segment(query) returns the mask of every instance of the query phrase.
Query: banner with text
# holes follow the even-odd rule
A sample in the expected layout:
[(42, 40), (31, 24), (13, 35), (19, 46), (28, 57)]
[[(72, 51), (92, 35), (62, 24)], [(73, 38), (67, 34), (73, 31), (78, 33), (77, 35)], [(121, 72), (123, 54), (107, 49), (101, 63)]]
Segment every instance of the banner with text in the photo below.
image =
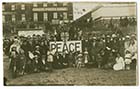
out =
[(82, 45), (81, 41), (68, 41), (64, 42), (62, 41), (59, 41), (55, 42), (50, 42), (50, 49), (54, 49), (58, 52), (65, 52), (63, 51), (71, 52), (69, 51), (73, 52), (80, 51), (81, 53), (82, 49)]
[(24, 37), (30, 36), (34, 35), (32, 34), (38, 35), (42, 36), (40, 35), (45, 34), (43, 31), (44, 30), (35, 30), (37, 31), (31, 30), (27, 30), (29, 31), (18, 31), (18, 35), (21, 36), (26, 36)]

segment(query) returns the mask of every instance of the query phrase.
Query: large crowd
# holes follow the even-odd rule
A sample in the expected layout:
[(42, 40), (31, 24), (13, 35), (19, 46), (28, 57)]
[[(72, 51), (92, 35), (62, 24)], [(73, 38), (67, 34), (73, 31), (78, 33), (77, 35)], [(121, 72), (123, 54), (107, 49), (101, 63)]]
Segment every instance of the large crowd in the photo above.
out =
[[(59, 69), (71, 67), (76, 68), (94, 68), (105, 69), (122, 70), (126, 70), (135, 69), (137, 65), (137, 35), (133, 33), (134, 34), (127, 34), (124, 35), (121, 30), (117, 29), (117, 30), (112, 30), (112, 32), (110, 33), (105, 33), (101, 31), (100, 30), (101, 34), (94, 33), (91, 31), (87, 32), (84, 30), (89, 29), (93, 26), (83, 25), (86, 27), (82, 27), (80, 22), (80, 25), (82, 28), (79, 28), (71, 26), (67, 29), (68, 25), (60, 26), (59, 28), (55, 28), (54, 32), (48, 33), (50, 36), (45, 35), (47, 34), (39, 35), (35, 35), (35, 34), (27, 36), (16, 36), (13, 38), (6, 38), (6, 36), (3, 40), (3, 47), (4, 55), (8, 56), (9, 58), (9, 70), (11, 74), (12, 77), (14, 77), (25, 74), (30, 73), (45, 71), (51, 72), (54, 69)], [(82, 50), (80, 51), (73, 51), (75, 52), (69, 51), (58, 52), (54, 49), (51, 49), (49, 43), (52, 41), (65, 41), (63, 40), (72, 41), (81, 41), (82, 45)], [(120, 18), (119, 22), (117, 26), (126, 28), (130, 26), (135, 26), (136, 22), (135, 18), (130, 18), (126, 17), (124, 18)], [(115, 27), (116, 27), (114, 23), (113, 24), (113, 19), (111, 19), (106, 28), (111, 29), (116, 29)], [(102, 27), (105, 27), (103, 23), (99, 22), (99, 26), (96, 24), (98, 28)], [(67, 35), (66, 37), (65, 37), (61, 35), (64, 31), (64, 34), (66, 31)], [(105, 28), (101, 28), (101, 29), (105, 29)], [(91, 25), (90, 23), (87, 24)]]
[[(49, 44), (49, 42), (53, 41), (57, 41), (57, 37), (53, 36), (49, 38), (48, 39), (44, 33), (42, 36), (38, 35), (26, 36), (28, 37), (22, 36), (15, 36), (14, 39), (10, 39), (5, 38), (3, 41), (4, 55), (8, 55), (10, 60), (9, 65), (9, 69), (12, 73), (12, 76), (16, 76), (25, 74), (30, 73), (45, 71), (49, 71), (50, 72), (54, 70), (52, 69), (59, 69), (71, 67), (78, 68), (91, 68), (95, 67), (95, 68), (119, 70), (127, 70), (134, 69), (136, 68), (137, 56), (137, 43), (136, 34), (130, 34), (125, 36), (121, 36), (120, 34), (111, 33), (113, 34), (104, 34), (88, 36), (88, 38), (83, 38), (82, 35), (76, 36), (78, 37), (77, 39), (82, 41), (82, 51), (72, 52), (70, 51), (58, 52), (53, 49), (50, 49)], [(59, 38), (60, 42), (61, 38)], [(68, 37), (71, 38), (73, 37)]]

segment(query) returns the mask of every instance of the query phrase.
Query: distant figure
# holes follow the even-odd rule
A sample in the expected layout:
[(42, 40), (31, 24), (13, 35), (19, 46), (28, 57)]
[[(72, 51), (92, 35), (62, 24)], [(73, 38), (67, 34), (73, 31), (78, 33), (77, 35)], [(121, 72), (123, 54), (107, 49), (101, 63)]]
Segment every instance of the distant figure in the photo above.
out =
[(8, 78), (4, 77), (4, 86), (7, 86), (7, 79)]

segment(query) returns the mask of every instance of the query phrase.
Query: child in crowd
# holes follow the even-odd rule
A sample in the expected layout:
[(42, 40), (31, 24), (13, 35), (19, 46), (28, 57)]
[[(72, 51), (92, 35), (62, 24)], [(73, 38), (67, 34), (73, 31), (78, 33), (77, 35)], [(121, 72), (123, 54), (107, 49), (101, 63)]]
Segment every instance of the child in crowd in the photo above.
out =
[(101, 54), (99, 53), (98, 52), (97, 57), (96, 59), (98, 68), (101, 68), (102, 58)]
[(68, 52), (69, 51), (65, 50), (64, 51), (62, 54), (63, 58), (62, 56), (62, 62), (63, 68), (67, 68), (68, 66)]
[(132, 61), (132, 56), (130, 52), (131, 51), (126, 50), (125, 57), (125, 66), (126, 70), (130, 70), (130, 65)]
[(72, 67), (74, 62), (74, 56), (72, 52), (70, 51), (68, 55), (68, 63), (69, 67)]
[(107, 62), (107, 64), (105, 66), (106, 69), (112, 69), (114, 64), (115, 64), (115, 55), (114, 57), (113, 52), (110, 52), (109, 55)]
[(86, 47), (83, 55), (84, 61), (84, 66), (87, 66), (89, 58), (89, 54), (87, 50), (87, 49)]
[(78, 53), (79, 52), (74, 52), (74, 58), (73, 67), (76, 68), (77, 61)]
[(77, 61), (76, 59), (77, 63), (76, 61), (76, 66), (78, 69), (82, 67), (83, 60), (83, 56), (81, 52), (80, 52), (77, 57)]
[(33, 54), (34, 54), (34, 66), (33, 64), (34, 68), (34, 72), (39, 72), (41, 65), (40, 67), (41, 61), (41, 56), (39, 48), (39, 46), (36, 46), (36, 48)]
[(50, 73), (51, 71), (52, 73), (53, 68), (53, 64), (54, 60), (53, 55), (55, 54), (55, 50), (53, 49), (49, 49), (49, 51), (47, 53), (47, 61)]

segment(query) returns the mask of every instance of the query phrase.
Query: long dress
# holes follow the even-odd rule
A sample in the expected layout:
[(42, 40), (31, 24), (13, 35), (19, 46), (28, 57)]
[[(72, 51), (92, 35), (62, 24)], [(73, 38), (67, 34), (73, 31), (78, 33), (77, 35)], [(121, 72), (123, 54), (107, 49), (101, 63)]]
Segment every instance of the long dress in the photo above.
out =
[(123, 70), (125, 66), (124, 59), (121, 57), (117, 57), (116, 60), (116, 64), (114, 64), (113, 69), (116, 70)]
[(131, 44), (129, 47), (129, 50), (133, 56), (132, 55), (132, 60), (135, 59), (137, 60), (137, 43), (135, 41), (135, 44)]
[(84, 63), (87, 64), (88, 62), (88, 52), (86, 50), (84, 53)]

